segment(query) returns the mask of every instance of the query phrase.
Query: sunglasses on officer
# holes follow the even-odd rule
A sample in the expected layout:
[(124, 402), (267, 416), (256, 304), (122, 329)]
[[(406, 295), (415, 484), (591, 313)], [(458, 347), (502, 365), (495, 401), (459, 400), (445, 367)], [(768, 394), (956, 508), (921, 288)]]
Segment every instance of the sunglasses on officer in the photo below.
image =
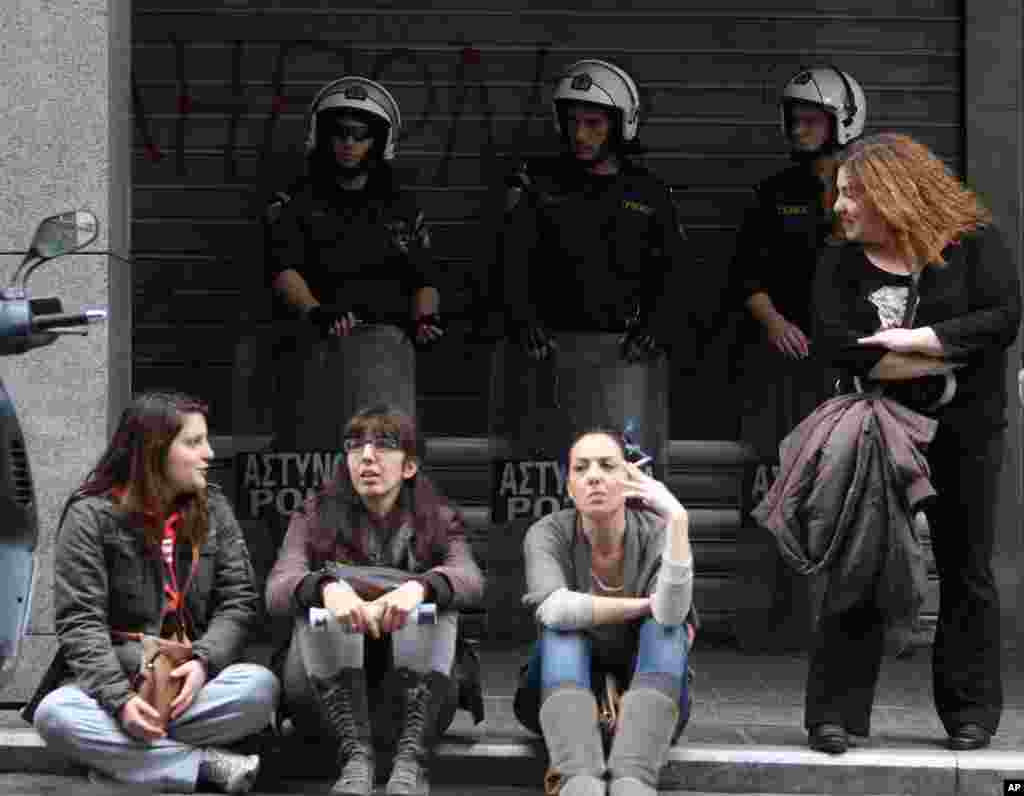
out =
[(373, 131), (370, 126), (362, 122), (346, 119), (342, 119), (330, 125), (328, 129), (331, 137), (344, 141), (350, 139), (358, 144), (366, 141), (373, 137)]

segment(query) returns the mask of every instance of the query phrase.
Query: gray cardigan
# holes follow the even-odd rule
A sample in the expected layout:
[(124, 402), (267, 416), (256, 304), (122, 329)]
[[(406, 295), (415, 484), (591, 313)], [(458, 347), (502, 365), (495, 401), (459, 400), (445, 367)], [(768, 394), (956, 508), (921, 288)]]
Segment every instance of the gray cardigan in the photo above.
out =
[[(564, 587), (571, 591), (590, 593), (592, 589), (591, 574), (591, 548), (586, 539), (577, 532), (577, 510), (569, 508), (545, 516), (532, 525), (526, 534), (523, 545), (527, 587), (522, 603), (535, 611), (556, 589)], [(656, 587), (664, 546), (665, 522), (660, 516), (650, 511), (627, 508), (624, 541), (624, 578), (622, 598), (651, 596)], [(617, 625), (603, 625), (589, 628), (585, 631), (603, 648), (632, 652), (636, 622)], [(696, 610), (692, 604), (686, 622), (697, 626)]]

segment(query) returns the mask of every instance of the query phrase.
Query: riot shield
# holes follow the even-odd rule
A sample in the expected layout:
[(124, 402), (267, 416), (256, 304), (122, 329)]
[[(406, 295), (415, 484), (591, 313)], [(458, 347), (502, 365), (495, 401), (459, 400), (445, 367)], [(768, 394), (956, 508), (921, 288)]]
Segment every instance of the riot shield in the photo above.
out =
[(742, 486), (741, 521), (745, 537), (756, 551), (744, 560), (741, 578), (758, 591), (757, 608), (748, 608), (737, 616), (735, 630), (740, 647), (748, 651), (798, 651), (806, 649), (811, 640), (813, 621), (809, 608), (811, 600), (806, 579), (793, 573), (780, 556), (774, 537), (755, 522), (749, 514), (762, 501), (774, 482), (779, 469), (779, 445), (783, 438), (832, 393), (832, 386), (837, 374), (815, 355), (798, 361), (782, 354), (768, 341), (758, 338), (747, 342), (742, 356), (739, 381), (740, 403), (740, 439), (755, 453), (744, 467)]
[(492, 371), (489, 430), (493, 455), (490, 496), (492, 519), (487, 548), (487, 599), (489, 636), (496, 643), (518, 643), (535, 638), (535, 621), (520, 603), (526, 588), (521, 544), (528, 528), (542, 516), (569, 505), (565, 491), (566, 461), (569, 444), (577, 433), (596, 426), (628, 431), (633, 443), (651, 457), (654, 476), (664, 478), (668, 459), (668, 388), (667, 363), (664, 357), (633, 363), (623, 360), (620, 335), (600, 333), (566, 333), (556, 336), (557, 352), (546, 361), (534, 361), (516, 344), (504, 341), (496, 346)]
[(343, 432), (346, 422), (355, 412), (372, 404), (386, 402), (415, 417), (415, 350), (403, 331), (390, 324), (360, 324), (349, 336), (321, 339), (308, 324), (297, 324), (282, 341), (278, 363), (281, 373), (274, 413), (274, 447), (278, 450), (341, 450)]
[[(322, 339), (307, 322), (280, 322), (265, 338), (265, 348), (250, 347), (250, 360), (243, 363), (248, 370), (237, 369), (251, 380), (236, 382), (235, 390), (256, 384), (268, 392), (236, 396), (235, 405), (249, 403), (255, 407), (246, 417), (271, 426), (270, 444), (236, 451), (234, 465), (235, 509), (246, 535), (260, 587), (275, 561), (292, 513), (302, 508), (303, 502), (344, 464), (342, 445), (345, 424), (357, 410), (385, 401), (415, 417), (415, 349), (402, 330), (389, 324), (361, 324), (348, 336)], [(236, 421), (236, 434), (241, 441), (259, 439), (256, 429), (240, 429)]]

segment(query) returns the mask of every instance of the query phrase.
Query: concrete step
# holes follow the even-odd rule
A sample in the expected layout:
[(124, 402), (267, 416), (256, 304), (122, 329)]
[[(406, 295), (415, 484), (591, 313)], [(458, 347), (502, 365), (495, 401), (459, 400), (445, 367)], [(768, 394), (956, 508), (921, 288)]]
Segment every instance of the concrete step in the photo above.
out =
[[(1024, 750), (999, 750), (954, 753), (940, 747), (937, 742), (926, 740), (883, 749), (871, 741), (840, 756), (823, 755), (796, 744), (681, 743), (673, 748), (661, 776), (660, 793), (851, 794), (991, 795), (1001, 793), (1004, 780), (1024, 777)], [(524, 735), (462, 732), (451, 732), (438, 746), (432, 777), (444, 793), (482, 793), (506, 796), (539, 792), (547, 762), (542, 740)], [(290, 793), (309, 788), (313, 780), (327, 783), (333, 778), (333, 750), (329, 745), (284, 743), (266, 751), (259, 793)], [(81, 783), (81, 771), (47, 748), (31, 727), (0, 729), (0, 793), (20, 792), (4, 787), (5, 776), (65, 777), (67, 782)]]
[[(0, 791), (7, 796), (38, 796), (42, 794), (62, 794), (73, 793), (85, 796), (108, 796), (122, 791), (114, 791), (108, 787), (88, 786), (79, 775), (0, 774)], [(431, 796), (537, 796), (541, 791), (536, 787), (496, 786), (478, 785), (469, 790), (464, 786), (435, 785), (431, 789)], [(275, 784), (272, 789), (260, 788), (252, 792), (261, 796), (288, 796), (311, 793), (309, 780), (295, 780)], [(662, 791), (659, 796), (673, 796), (684, 793), (688, 796), (725, 796), (721, 794), (706, 792)], [(316, 793), (326, 792), (327, 784), (317, 789)], [(125, 796), (133, 791), (125, 789)]]
[[(797, 654), (751, 655), (698, 642), (693, 658), (696, 673), (693, 716), (680, 744), (673, 748), (661, 782), (661, 794), (783, 793), (885, 796), (889, 794), (1002, 795), (1004, 778), (1024, 777), (1024, 670), (1019, 654), (1004, 656), (1005, 709), (991, 749), (968, 753), (949, 752), (931, 699), (929, 655), (885, 659), (877, 689), (871, 739), (856, 739), (856, 748), (835, 758), (808, 750), (802, 724), (806, 660)], [(506, 649), (481, 648), (481, 674), (487, 719), (478, 726), (461, 710), (439, 747), (434, 772), (434, 796), (451, 794), (517, 796), (521, 793), (539, 794), (547, 760), (542, 740), (522, 728), (513, 715), (512, 704), (519, 665), (528, 658), (529, 646)], [(45, 747), (41, 739), (13, 710), (0, 711), (0, 793), (65, 793), (67, 783), (81, 783), (75, 768)], [(334, 776), (332, 748), (315, 743), (293, 743), (267, 755), (260, 793), (326, 793)]]

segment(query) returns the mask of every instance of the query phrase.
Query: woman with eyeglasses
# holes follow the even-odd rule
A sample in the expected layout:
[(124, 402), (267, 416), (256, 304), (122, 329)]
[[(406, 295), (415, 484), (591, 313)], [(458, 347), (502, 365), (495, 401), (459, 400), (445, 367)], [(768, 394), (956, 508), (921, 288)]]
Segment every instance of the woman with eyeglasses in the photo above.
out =
[[(270, 614), (294, 619), (292, 638), (282, 662), (283, 708), (301, 732), (318, 736), (325, 730), (337, 737), (340, 776), (330, 792), (335, 796), (367, 795), (373, 790), (375, 767), (373, 737), (391, 734), (376, 719), (371, 730), (371, 702), (376, 716), (403, 715), (387, 794), (427, 794), (429, 787), (426, 768), (431, 747), (451, 722), (458, 698), (452, 676), (457, 652), (457, 610), (480, 603), (484, 582), (466, 539), (463, 520), (422, 471), (423, 443), (410, 416), (383, 404), (359, 411), (347, 424), (344, 436), (346, 464), (292, 519), (278, 558), (267, 582), (267, 600)], [(422, 623), (424, 603), (436, 608), (436, 624)], [(326, 610), (326, 622), (312, 622), (310, 608)]]

